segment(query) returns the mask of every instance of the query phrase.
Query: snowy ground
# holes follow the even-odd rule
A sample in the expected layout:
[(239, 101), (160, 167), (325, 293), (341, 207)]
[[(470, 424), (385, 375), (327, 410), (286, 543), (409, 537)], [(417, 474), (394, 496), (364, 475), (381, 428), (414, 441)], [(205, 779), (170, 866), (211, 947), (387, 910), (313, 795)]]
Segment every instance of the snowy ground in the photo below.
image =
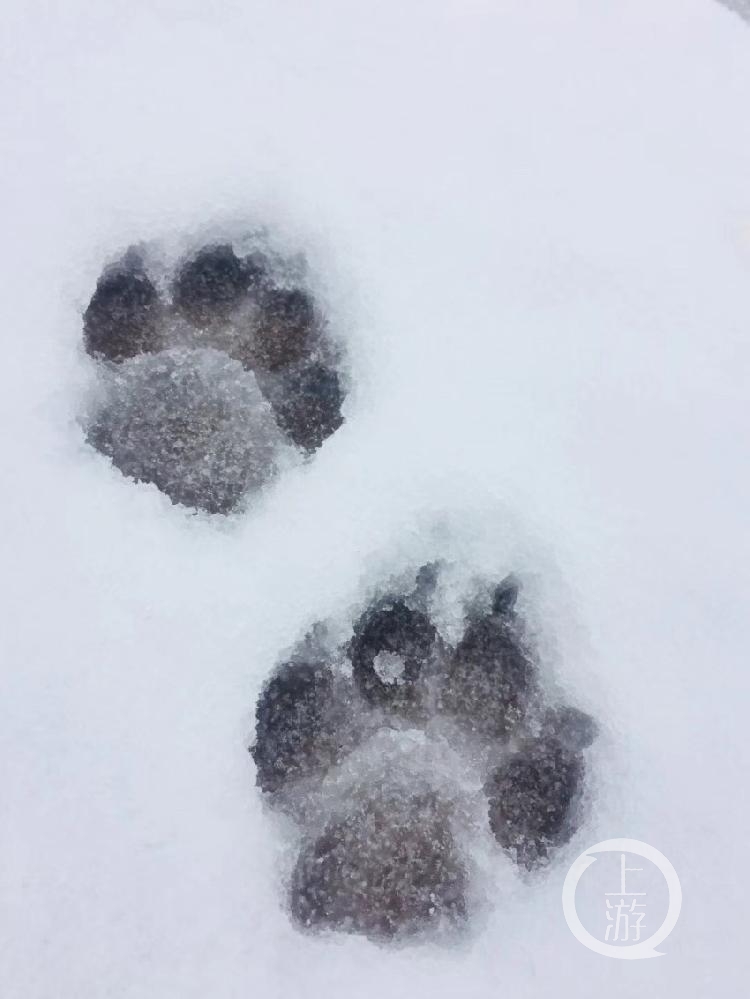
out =
[[(735, 995), (746, 977), (747, 692), (750, 302), (750, 29), (713, 0), (414, 0), (363, 5), (339, 0), (46, 2), (30, 0), (5, 12), (3, 83), (3, 448), (2, 810), (0, 990), (7, 999), (98, 997), (370, 996)], [(607, 961), (577, 944), (561, 917), (561, 868), (545, 884), (503, 897), (470, 946), (390, 952), (358, 939), (322, 942), (297, 935), (278, 906), (276, 848), (246, 750), (255, 695), (277, 657), (315, 618), (344, 614), (381, 572), (440, 551), (495, 570), (521, 569), (559, 677), (606, 723), (600, 805), (578, 848), (614, 835), (644, 839), (668, 855), (683, 881), (683, 916), (656, 962)], [(88, 367), (80, 346), (80, 317), (104, 258), (133, 240), (191, 230), (205, 221), (239, 216), (268, 220), (307, 247), (349, 332), (356, 388), (345, 425), (309, 466), (292, 471), (243, 518), (219, 525), (176, 509), (154, 489), (127, 482), (84, 446), (76, 422)]]

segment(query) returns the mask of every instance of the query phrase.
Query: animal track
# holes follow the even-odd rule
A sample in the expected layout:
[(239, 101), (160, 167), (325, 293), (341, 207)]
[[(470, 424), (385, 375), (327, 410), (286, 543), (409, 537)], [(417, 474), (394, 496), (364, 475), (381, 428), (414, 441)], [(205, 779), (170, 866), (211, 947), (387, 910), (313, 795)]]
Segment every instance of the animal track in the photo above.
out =
[[(516, 610), (518, 582), (508, 577), (464, 608), (461, 635), (446, 628), (437, 599), (443, 567), (423, 565), (412, 584), (377, 597), (356, 617), (344, 641), (334, 641), (320, 624), (274, 672), (258, 698), (253, 756), (259, 786), (268, 803), (292, 816), (300, 833), (299, 853), (288, 878), (288, 910), (301, 930), (355, 932), (380, 941), (456, 932), (467, 926), (477, 901), (473, 845), (484, 836), (525, 873), (544, 867), (573, 835), (585, 816), (586, 750), (597, 734), (594, 720), (573, 706), (548, 704), (538, 658)], [(312, 453), (343, 424), (342, 354), (298, 261), (275, 254), (264, 239), (255, 237), (241, 244), (224, 241), (202, 245), (173, 265), (133, 248), (104, 270), (83, 316), (83, 343), (98, 369), (98, 393), (84, 425), (88, 442), (130, 479), (154, 484), (175, 503), (214, 514), (228, 514), (270, 479), (294, 452)]]
[(295, 449), (310, 455), (343, 424), (344, 390), (341, 353), (298, 260), (280, 257), (258, 236), (241, 248), (225, 241), (203, 245), (172, 267), (133, 248), (104, 270), (83, 316), (84, 346), (99, 365), (99, 394), (85, 422), (87, 440), (129, 478), (154, 484), (175, 503), (222, 515), (241, 507), (244, 497), (264, 484)]
[[(454, 932), (468, 923), (476, 893), (472, 884), (472, 843), (489, 832), (505, 856), (527, 873), (545, 867), (583, 822), (587, 771), (585, 752), (597, 734), (593, 718), (574, 707), (547, 704), (540, 666), (515, 608), (519, 584), (510, 577), (492, 589), (487, 600), (465, 607), (463, 632), (454, 644), (447, 640), (435, 599), (441, 571), (434, 565), (422, 567), (414, 587), (373, 600), (353, 624), (351, 637), (340, 645), (327, 639), (321, 625), (268, 680), (257, 702), (255, 740), (250, 749), (257, 767), (257, 782), (270, 806), (292, 814), (302, 834), (300, 853), (289, 878), (287, 905), (294, 923), (302, 929), (360, 933), (377, 940), (409, 939), (433, 932)], [(480, 816), (480, 826), (465, 819), (468, 814)]]

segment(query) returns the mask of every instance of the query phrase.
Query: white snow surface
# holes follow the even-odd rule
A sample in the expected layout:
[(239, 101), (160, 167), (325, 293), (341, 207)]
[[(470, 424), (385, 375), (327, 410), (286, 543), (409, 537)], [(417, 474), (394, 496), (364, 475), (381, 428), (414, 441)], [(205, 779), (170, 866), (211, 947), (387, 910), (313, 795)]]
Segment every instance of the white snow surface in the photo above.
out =
[[(70, 0), (65, 4), (11, 0), (4, 13), (2, 198), (3, 620), (0, 704), (0, 991), (4, 999), (361, 997), (734, 996), (746, 982), (748, 692), (750, 254), (750, 29), (713, 0), (388, 0), (365, 4), (342, 0)], [(298, 934), (279, 905), (278, 828), (263, 808), (248, 752), (255, 697), (278, 657), (318, 618), (345, 619), (383, 576), (437, 554), (478, 572), (522, 574), (525, 604), (556, 680), (601, 720), (598, 805), (569, 853), (615, 835), (644, 839), (668, 856), (683, 881), (683, 912), (658, 961), (608, 961), (576, 943), (561, 915), (562, 863), (539, 885), (508, 888), (468, 944), (390, 950), (351, 936), (322, 940)], [(346, 423), (310, 463), (290, 469), (241, 516), (224, 521), (188, 514), (149, 486), (130, 483), (85, 445), (77, 422), (91, 363), (81, 350), (81, 316), (104, 261), (137, 239), (176, 240), (237, 219), (264, 223), (307, 253), (338, 323), (347, 331), (352, 380)]]

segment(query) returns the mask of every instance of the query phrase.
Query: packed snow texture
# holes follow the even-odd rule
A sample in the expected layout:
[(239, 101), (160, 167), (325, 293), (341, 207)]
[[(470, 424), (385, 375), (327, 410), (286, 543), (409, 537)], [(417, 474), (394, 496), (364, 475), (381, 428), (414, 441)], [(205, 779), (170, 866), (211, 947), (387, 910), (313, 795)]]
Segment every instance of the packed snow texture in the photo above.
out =
[[(750, 371), (750, 32), (740, 18), (713, 0), (440, 0), (388, 3), (156, 0), (73, 1), (62, 7), (30, 0), (6, 8), (4, 27), (3, 287), (4, 577), (0, 727), (3, 785), (0, 877), (2, 993), (12, 999), (60, 997), (406, 996), (703, 996), (744, 991), (747, 808), (748, 488), (747, 382)], [(522, 610), (561, 702), (576, 704), (602, 726), (593, 747), (596, 808), (541, 882), (527, 883), (493, 839), (467, 859), (492, 872), (492, 903), (473, 935), (453, 947), (384, 948), (360, 936), (299, 934), (280, 904), (278, 845), (294, 818), (265, 808), (248, 751), (257, 698), (283, 651), (321, 619), (353, 623), (372, 588), (390, 573), (439, 557), (489, 579), (523, 576)], [(227, 519), (188, 513), (152, 486), (127, 480), (84, 442), (78, 421), (91, 384), (80, 324), (104, 264), (130, 245), (197, 233), (206, 221), (268, 226), (309, 259), (332, 322), (347, 332), (352, 388), (343, 405), (344, 423), (314, 456), (271, 481), (245, 515)], [(613, 836), (638, 837), (662, 851), (678, 870), (684, 894), (683, 912), (658, 961), (608, 961), (580, 946), (563, 921), (559, 894), (568, 863), (591, 843)], [(462, 759), (425, 742), (419, 770), (460, 772)], [(340, 764), (361, 780), (376, 780), (354, 748)], [(377, 770), (398, 750), (383, 744)]]
[(109, 372), (101, 388), (102, 397), (88, 420), (87, 438), (99, 452), (111, 458), (115, 467), (137, 482), (151, 482), (175, 502), (211, 513), (227, 513), (235, 509), (249, 491), (259, 488), (273, 476), (286, 444), (253, 374), (244, 370), (241, 364), (214, 349), (164, 351), (135, 358)]

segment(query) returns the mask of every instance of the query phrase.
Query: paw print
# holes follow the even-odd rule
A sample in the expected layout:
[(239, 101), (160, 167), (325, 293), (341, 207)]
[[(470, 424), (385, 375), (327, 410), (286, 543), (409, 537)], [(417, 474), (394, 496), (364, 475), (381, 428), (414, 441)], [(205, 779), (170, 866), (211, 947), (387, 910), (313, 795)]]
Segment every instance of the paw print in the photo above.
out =
[(310, 455), (342, 425), (345, 394), (342, 353), (298, 259), (281, 257), (258, 235), (240, 246), (222, 241), (200, 247), (173, 265), (134, 247), (103, 271), (83, 317), (83, 345), (98, 367), (97, 393), (84, 421), (87, 440), (128, 478), (154, 484), (177, 505), (224, 515), (240, 508), (247, 496), (261, 487), (298, 453)]
[[(304, 930), (358, 933), (379, 941), (403, 940), (466, 929), (477, 894), (472, 853), (478, 837), (493, 836), (496, 852), (525, 874), (545, 868), (583, 822), (587, 775), (586, 751), (597, 735), (592, 717), (570, 705), (548, 703), (540, 665), (516, 608), (520, 584), (511, 577), (463, 608), (461, 632), (451, 642), (438, 596), (442, 566), (430, 565), (421, 568), (414, 584), (373, 600), (353, 623), (349, 637), (336, 642), (320, 624), (272, 674), (257, 701), (255, 739), (251, 747), (259, 787), (269, 805), (294, 817), (302, 843), (287, 885), (287, 908), (295, 925)], [(468, 812), (481, 818), (473, 824), (464, 821)]]

